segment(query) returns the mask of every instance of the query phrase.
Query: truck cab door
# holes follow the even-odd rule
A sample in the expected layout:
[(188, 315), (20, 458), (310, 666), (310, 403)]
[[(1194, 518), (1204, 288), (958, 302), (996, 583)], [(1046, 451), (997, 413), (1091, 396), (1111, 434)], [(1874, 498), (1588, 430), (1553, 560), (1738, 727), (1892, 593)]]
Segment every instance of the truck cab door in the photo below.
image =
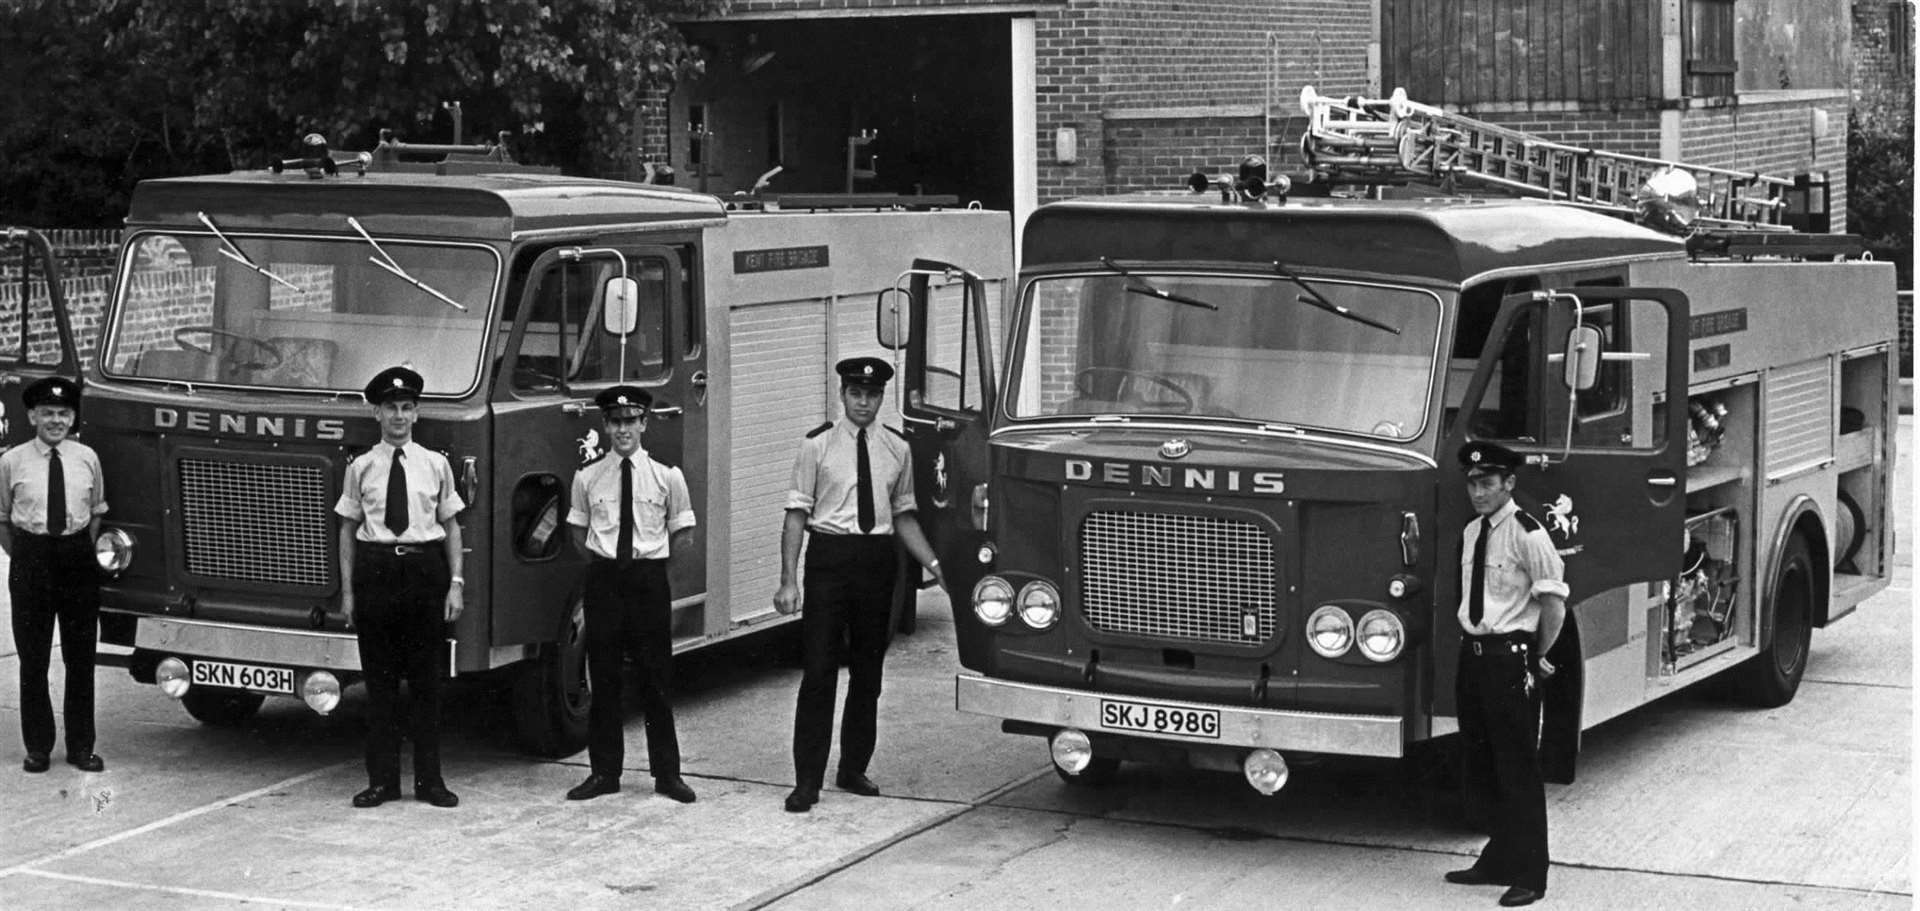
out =
[[(16, 278), (0, 288), (0, 452), (35, 436), (23, 403), (23, 390), (37, 380), (56, 375), (80, 381), (80, 363), (70, 325), (59, 266), (51, 244), (40, 232), (31, 229), (0, 227), (0, 275), (13, 274)], [(84, 411), (79, 417), (78, 429), (84, 429)]]
[(892, 292), (881, 295), (881, 345), (906, 352), (898, 404), (912, 454), (919, 521), (939, 558), (955, 612), (964, 609), (973, 586), (984, 572), (976, 554), (985, 539), (988, 438), (996, 396), (985, 282), (979, 275), (949, 264), (917, 259)]
[[(1435, 588), (1435, 714), (1452, 715), (1455, 710), (1452, 690), (1460, 631), (1454, 616), (1461, 601), (1462, 530), (1474, 516), (1453, 456), (1468, 440), (1492, 440), (1526, 455), (1527, 463), (1517, 474), (1515, 501), (1544, 526), (1564, 559), (1571, 609), (1587, 654), (1625, 645), (1628, 621), (1616, 611), (1587, 615), (1577, 605), (1604, 593), (1672, 579), (1678, 574), (1684, 549), (1688, 301), (1672, 289), (1575, 287), (1506, 297), (1441, 454), (1440, 531), (1444, 541)], [(1564, 634), (1551, 656), (1562, 667), (1578, 667), (1574, 636)], [(1591, 356), (1589, 378), (1570, 377), (1569, 360), (1579, 362), (1581, 347)], [(1549, 689), (1547, 740), (1553, 736), (1555, 694)]]

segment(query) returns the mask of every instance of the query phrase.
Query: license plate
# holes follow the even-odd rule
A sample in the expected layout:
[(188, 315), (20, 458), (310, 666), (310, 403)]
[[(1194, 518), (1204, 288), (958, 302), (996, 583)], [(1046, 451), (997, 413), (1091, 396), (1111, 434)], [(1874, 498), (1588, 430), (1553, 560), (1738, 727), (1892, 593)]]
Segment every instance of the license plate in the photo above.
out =
[(192, 663), (191, 681), (195, 685), (235, 688), (263, 692), (290, 695), (294, 693), (294, 671), (286, 668), (197, 660)]
[(1187, 708), (1126, 700), (1114, 700), (1102, 699), (1100, 707), (1101, 728), (1217, 739), (1220, 735), (1220, 713), (1216, 710)]

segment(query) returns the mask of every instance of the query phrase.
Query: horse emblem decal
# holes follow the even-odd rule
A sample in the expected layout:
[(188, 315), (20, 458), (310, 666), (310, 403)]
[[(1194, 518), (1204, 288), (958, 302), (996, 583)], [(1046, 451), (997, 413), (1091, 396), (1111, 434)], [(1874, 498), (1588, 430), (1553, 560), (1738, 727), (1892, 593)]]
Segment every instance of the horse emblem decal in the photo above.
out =
[(600, 436), (595, 429), (588, 429), (583, 436), (577, 442), (577, 447), (583, 464), (590, 462), (599, 457), (602, 453)]
[(1573, 512), (1573, 500), (1569, 495), (1562, 493), (1547, 509), (1547, 523), (1550, 530), (1561, 537), (1570, 540), (1578, 534), (1580, 519)]

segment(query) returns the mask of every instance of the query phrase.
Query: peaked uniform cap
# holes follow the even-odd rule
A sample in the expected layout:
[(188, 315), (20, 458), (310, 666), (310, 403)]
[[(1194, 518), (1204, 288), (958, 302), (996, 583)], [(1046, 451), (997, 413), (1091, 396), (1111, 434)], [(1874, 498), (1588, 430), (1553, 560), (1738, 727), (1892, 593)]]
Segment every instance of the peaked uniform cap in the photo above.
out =
[(1494, 471), (1512, 473), (1524, 463), (1524, 456), (1497, 443), (1476, 440), (1463, 445), (1458, 452), (1458, 459), (1462, 469), (1469, 477)]
[(894, 374), (892, 366), (884, 360), (873, 357), (855, 357), (841, 360), (835, 366), (836, 373), (840, 376), (842, 383), (882, 388), (890, 381)]
[(80, 386), (72, 380), (58, 376), (49, 376), (32, 383), (24, 389), (22, 394), (25, 407), (30, 409), (42, 405), (60, 405), (77, 409), (80, 398)]
[(418, 372), (403, 366), (394, 366), (377, 373), (364, 389), (363, 394), (368, 403), (378, 405), (395, 398), (403, 397), (418, 400), (424, 387), (424, 380)]
[(629, 385), (617, 385), (602, 391), (595, 396), (595, 403), (607, 417), (620, 417), (644, 415), (650, 412), (653, 399), (648, 391)]

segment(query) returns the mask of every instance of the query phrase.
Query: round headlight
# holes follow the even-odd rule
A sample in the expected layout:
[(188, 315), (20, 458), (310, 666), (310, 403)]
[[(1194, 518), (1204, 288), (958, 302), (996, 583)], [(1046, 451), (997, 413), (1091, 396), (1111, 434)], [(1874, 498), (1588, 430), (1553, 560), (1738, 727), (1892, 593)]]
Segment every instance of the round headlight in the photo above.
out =
[(131, 534), (119, 528), (108, 528), (95, 539), (94, 549), (97, 565), (104, 571), (111, 573), (119, 573), (130, 565), (135, 547), (135, 541)]
[(1243, 773), (1249, 784), (1262, 794), (1270, 796), (1282, 788), (1288, 781), (1290, 771), (1281, 754), (1269, 748), (1261, 748), (1251, 751), (1243, 760)]
[(1052, 584), (1044, 581), (1034, 581), (1023, 587), (1018, 597), (1018, 608), (1021, 619), (1029, 626), (1035, 629), (1045, 629), (1051, 626), (1058, 620), (1060, 612), (1058, 592)]
[(1358, 624), (1357, 641), (1359, 652), (1369, 659), (1378, 662), (1390, 661), (1399, 655), (1404, 648), (1406, 637), (1404, 625), (1397, 615), (1384, 609), (1376, 609), (1365, 614)]
[(1322, 605), (1311, 614), (1307, 623), (1307, 637), (1310, 647), (1317, 653), (1326, 658), (1337, 658), (1346, 653), (1353, 643), (1354, 630), (1351, 618), (1344, 609), (1333, 605)]
[(301, 697), (306, 704), (317, 713), (323, 715), (329, 714), (339, 704), (341, 696), (341, 688), (338, 678), (328, 671), (313, 671), (304, 676), (300, 686)]
[(1062, 771), (1076, 775), (1085, 770), (1093, 758), (1089, 737), (1083, 732), (1075, 729), (1067, 728), (1056, 732), (1050, 739), (1050, 750), (1053, 761)]
[(999, 626), (1006, 622), (1013, 609), (1013, 589), (1005, 580), (996, 576), (987, 576), (975, 585), (972, 597), (973, 607), (977, 617), (988, 626)]
[(172, 698), (179, 699), (187, 692), (191, 685), (189, 668), (185, 662), (175, 657), (168, 657), (161, 660), (156, 667), (156, 682), (163, 693)]

